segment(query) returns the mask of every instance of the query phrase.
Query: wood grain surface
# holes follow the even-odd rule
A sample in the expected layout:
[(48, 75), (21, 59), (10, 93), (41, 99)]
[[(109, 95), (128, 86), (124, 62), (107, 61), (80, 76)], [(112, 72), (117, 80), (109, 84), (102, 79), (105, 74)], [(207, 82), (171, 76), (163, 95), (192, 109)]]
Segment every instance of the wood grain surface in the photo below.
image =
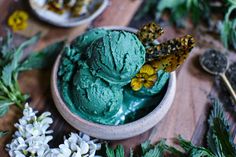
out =
[[(202, 124), (205, 120), (206, 114), (207, 114), (208, 102), (206, 95), (212, 91), (213, 80), (211, 76), (203, 72), (198, 63), (198, 56), (205, 51), (205, 49), (211, 46), (210, 42), (197, 43), (200, 45), (195, 48), (186, 62), (177, 72), (177, 91), (174, 103), (168, 113), (162, 121), (152, 129), (140, 136), (125, 140), (119, 141), (112, 141), (113, 146), (120, 143), (124, 145), (127, 152), (130, 147), (135, 147), (145, 140), (149, 139), (154, 143), (163, 138), (167, 138), (169, 143), (173, 143), (173, 138), (180, 134), (190, 140), (193, 136), (195, 141), (201, 137), (204, 131)], [(41, 112), (46, 111), (51, 111), (54, 121), (52, 127), (54, 131), (53, 135), (55, 140), (50, 143), (51, 147), (55, 147), (63, 141), (63, 135), (67, 134), (72, 131), (76, 131), (62, 118), (56, 109), (51, 98), (49, 82), (50, 78), (50, 69), (46, 70), (35, 70), (22, 73), (19, 78), (20, 84), (22, 91), (31, 95), (30, 105), (35, 109)], [(69, 29), (55, 27), (44, 23), (40, 21), (34, 16), (30, 14), (30, 18), (28, 31), (23, 31), (16, 33), (17, 40), (21, 41), (38, 31), (43, 31), (43, 36), (39, 43), (33, 48), (38, 49), (42, 48), (51, 43), (66, 38), (70, 40), (82, 33), (90, 24)], [(142, 2), (141, 0), (122, 0), (122, 2), (117, 0), (111, 0), (110, 4), (103, 14), (93, 21), (92, 26), (96, 26), (119, 25), (124, 26), (128, 25), (136, 11)], [(17, 108), (13, 106), (5, 117), (0, 118), (0, 130), (10, 130), (10, 133), (5, 137), (0, 139), (0, 157), (7, 157), (8, 155), (4, 149), (5, 145), (9, 141), (14, 130), (13, 124), (17, 121), (21, 114)], [(0, 7), (1, 11), (0, 22), (0, 35), (5, 34), (4, 29), (7, 27), (6, 22), (7, 17), (16, 9), (23, 9), (31, 13), (30, 10), (23, 0), (13, 1), (15, 0), (7, 0), (9, 1), (0, 0)], [(166, 33), (161, 40), (166, 40), (186, 33), (178, 33), (171, 27), (164, 28)], [(200, 131), (196, 131), (196, 128), (200, 128)]]

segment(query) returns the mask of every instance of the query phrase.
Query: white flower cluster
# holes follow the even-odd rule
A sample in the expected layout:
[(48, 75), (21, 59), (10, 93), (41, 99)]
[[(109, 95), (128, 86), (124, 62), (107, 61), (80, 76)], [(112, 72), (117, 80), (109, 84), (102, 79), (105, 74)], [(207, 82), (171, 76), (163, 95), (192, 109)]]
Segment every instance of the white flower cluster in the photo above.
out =
[(49, 116), (52, 115), (48, 112), (46, 112), (42, 114), (38, 118), (36, 115), (37, 112), (35, 111), (26, 104), (23, 113), (23, 117), (19, 119), (19, 123), (16, 123), (15, 126), (17, 130), (13, 136), (13, 139), (10, 144), (7, 145), (7, 150), (9, 151), (9, 155), (12, 157), (32, 157), (36, 156), (41, 157), (45, 157), (50, 151), (48, 143), (51, 139), (52, 141), (52, 136), (47, 135), (53, 132), (52, 131), (48, 129), (50, 125), (53, 121), (52, 120)]
[(60, 148), (52, 149), (52, 156), (61, 157), (94, 157), (96, 152), (96, 150), (100, 149), (101, 145), (99, 144), (95, 144), (96, 140), (90, 140), (90, 137), (84, 134), (80, 133), (79, 135), (74, 133), (71, 133), (70, 137), (67, 140), (65, 137), (64, 144), (59, 145), (59, 147)]
[(81, 133), (79, 135), (75, 133), (71, 133), (70, 137), (64, 140), (64, 144), (59, 145), (59, 148), (50, 149), (48, 143), (53, 137), (49, 135), (54, 131), (48, 130), (53, 121), (51, 117), (50, 118), (51, 112), (45, 112), (38, 117), (36, 116), (37, 112), (32, 109), (27, 103), (23, 112), (23, 117), (19, 119), (19, 123), (16, 123), (15, 126), (17, 129), (10, 144), (7, 144), (6, 149), (11, 157), (95, 157), (96, 152), (102, 145), (94, 143), (98, 140), (91, 140), (89, 136)]

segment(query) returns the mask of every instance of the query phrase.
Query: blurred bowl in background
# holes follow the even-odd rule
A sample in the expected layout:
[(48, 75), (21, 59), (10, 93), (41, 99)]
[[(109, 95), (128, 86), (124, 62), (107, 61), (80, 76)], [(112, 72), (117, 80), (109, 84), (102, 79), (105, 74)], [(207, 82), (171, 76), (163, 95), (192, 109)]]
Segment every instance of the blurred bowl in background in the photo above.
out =
[(64, 14), (60, 15), (54, 12), (47, 9), (44, 4), (45, 3), (44, 1), (34, 0), (29, 0), (29, 2), (30, 6), (35, 14), (42, 20), (53, 25), (61, 27), (73, 27), (81, 25), (87, 23), (91, 22), (93, 20), (103, 12), (108, 5), (109, 4), (109, 0), (92, 0), (88, 7), (88, 13), (82, 15), (77, 17), (71, 17), (69, 12), (65, 12)]

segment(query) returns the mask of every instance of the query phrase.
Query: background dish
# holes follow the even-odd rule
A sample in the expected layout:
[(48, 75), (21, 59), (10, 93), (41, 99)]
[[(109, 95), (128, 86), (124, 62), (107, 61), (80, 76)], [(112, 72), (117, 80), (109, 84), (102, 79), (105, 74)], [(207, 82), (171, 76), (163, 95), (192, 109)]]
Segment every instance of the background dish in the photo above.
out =
[[(94, 19), (102, 13), (105, 9), (108, 6), (109, 2), (108, 0), (93, 0), (88, 8), (88, 10), (89, 14), (82, 15), (78, 17), (69, 17), (69, 14), (59, 15), (39, 5), (36, 1), (37, 0), (29, 0), (29, 2), (30, 6), (35, 14), (42, 20), (48, 23), (52, 24), (56, 26), (65, 27), (72, 27), (88, 23)], [(97, 8), (95, 7), (99, 5), (99, 7)]]

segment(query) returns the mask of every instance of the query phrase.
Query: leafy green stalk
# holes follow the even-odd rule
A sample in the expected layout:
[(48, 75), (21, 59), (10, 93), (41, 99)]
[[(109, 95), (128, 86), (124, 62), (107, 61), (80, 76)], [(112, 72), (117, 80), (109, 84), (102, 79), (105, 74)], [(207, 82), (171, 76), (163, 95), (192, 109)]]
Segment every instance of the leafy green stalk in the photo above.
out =
[[(164, 139), (157, 144), (155, 145), (151, 145), (149, 140), (145, 142), (141, 145), (142, 151), (142, 157), (162, 157), (164, 155), (164, 151), (167, 145), (166, 146)], [(114, 149), (110, 148), (106, 143), (106, 156), (109, 157), (124, 157), (124, 150), (123, 146), (119, 145)], [(133, 157), (134, 155), (132, 149), (130, 149), (130, 157)]]
[(230, 16), (235, 9), (236, 11), (236, 5), (235, 1), (228, 0), (229, 7), (227, 13), (225, 15), (224, 21), (220, 23), (219, 29), (220, 27), (220, 32), (221, 40), (225, 47), (228, 48), (229, 48), (229, 45), (232, 45), (236, 50), (236, 20), (235, 18), (231, 20), (230, 17)]
[(19, 107), (23, 109), (23, 107), (22, 103), (26, 101), (26, 96), (20, 92), (20, 91), (17, 79), (18, 72), (17, 69), (19, 66), (19, 61), (22, 55), (24, 49), (38, 41), (40, 35), (38, 34), (37, 34), (28, 40), (27, 40), (18, 46), (19, 47), (13, 48), (11, 47), (12, 37), (11, 33), (8, 30), (7, 37), (5, 37), (1, 43), (1, 50), (0, 55), (1, 53), (1, 59), (4, 60), (4, 64), (1, 65), (0, 82), (0, 89), (2, 92), (1, 97), (2, 99), (0, 105), (0, 116), (3, 116), (8, 110), (10, 105), (15, 104)]
[(20, 71), (30, 70), (35, 69), (41, 69), (52, 66), (58, 54), (63, 50), (65, 43), (64, 41), (59, 41), (43, 49), (38, 52), (34, 52), (24, 61), (22, 63), (18, 69)]
[[(203, 147), (194, 145), (189, 141), (186, 140), (180, 136), (176, 139), (181, 147), (182, 147), (182, 151), (174, 147), (167, 145), (164, 140), (161, 141), (155, 145), (154, 146), (150, 144), (150, 141), (147, 141), (142, 144), (141, 143), (142, 153), (141, 157), (163, 157), (165, 153), (167, 153), (171, 155), (169, 156), (182, 157), (186, 156), (191, 157), (235, 157), (236, 155), (236, 150), (232, 135), (230, 134), (230, 130), (231, 128), (227, 118), (226, 118), (223, 107), (222, 106), (219, 102), (218, 100), (214, 100), (213, 105), (213, 109), (209, 117), (208, 121), (209, 125), (209, 129), (207, 135), (207, 140), (208, 148)], [(107, 157), (116, 157), (115, 154), (114, 150), (106, 146), (107, 148)]]
[(233, 138), (230, 134), (230, 125), (224, 113), (224, 110), (222, 106), (219, 102), (220, 101), (215, 100), (214, 103), (213, 109), (208, 121), (209, 125), (209, 129), (208, 131), (207, 138), (208, 146), (215, 155), (220, 156), (236, 156), (236, 151), (235, 146), (233, 142)]
[(137, 18), (141, 18), (142, 17), (146, 14), (151, 12), (155, 12), (151, 14), (154, 14), (156, 19), (160, 19), (162, 15), (166, 10), (170, 10), (170, 18), (173, 23), (177, 24), (177, 26), (183, 26), (184, 24), (184, 19), (188, 16), (190, 16), (193, 22), (193, 23), (197, 24), (202, 19), (206, 19), (209, 17), (210, 11), (209, 5), (207, 0), (158, 0), (160, 1), (154, 0), (150, 0), (152, 1), (147, 1), (145, 6), (144, 7), (140, 12), (137, 17)]
[(19, 45), (19, 46), (13, 48), (12, 43), (13, 38), (12, 34), (8, 30), (6, 38), (5, 36), (0, 43), (0, 61), (2, 61), (0, 65), (0, 117), (4, 116), (7, 112), (10, 106), (14, 104), (23, 110), (23, 104), (28, 97), (27, 95), (22, 93), (19, 87), (18, 79), (18, 75), (20, 71), (35, 69), (39, 69), (47, 67), (52, 65), (58, 53), (62, 51), (64, 47), (65, 41), (58, 42), (49, 46), (38, 52), (32, 53), (30, 55), (24, 62), (20, 62), (21, 57), (23, 53), (24, 49), (35, 43), (39, 40), (40, 35), (39, 33)]
[(125, 156), (124, 153), (124, 149), (122, 145), (118, 145), (114, 150), (107, 145), (109, 144), (106, 144), (106, 153), (107, 157), (124, 157)]
[[(184, 154), (191, 157), (232, 157), (236, 156), (236, 151), (232, 136), (230, 134), (230, 126), (226, 117), (222, 106), (219, 102), (219, 101), (215, 100), (214, 102), (213, 109), (210, 116), (208, 120), (209, 125), (209, 129), (207, 134), (207, 138), (208, 148), (201, 147), (193, 145), (190, 141), (185, 140), (180, 136), (178, 137), (178, 141), (180, 145), (184, 150), (183, 154)], [(174, 155), (181, 156), (181, 155), (180, 151), (172, 147), (168, 146), (167, 147), (166, 149)]]

